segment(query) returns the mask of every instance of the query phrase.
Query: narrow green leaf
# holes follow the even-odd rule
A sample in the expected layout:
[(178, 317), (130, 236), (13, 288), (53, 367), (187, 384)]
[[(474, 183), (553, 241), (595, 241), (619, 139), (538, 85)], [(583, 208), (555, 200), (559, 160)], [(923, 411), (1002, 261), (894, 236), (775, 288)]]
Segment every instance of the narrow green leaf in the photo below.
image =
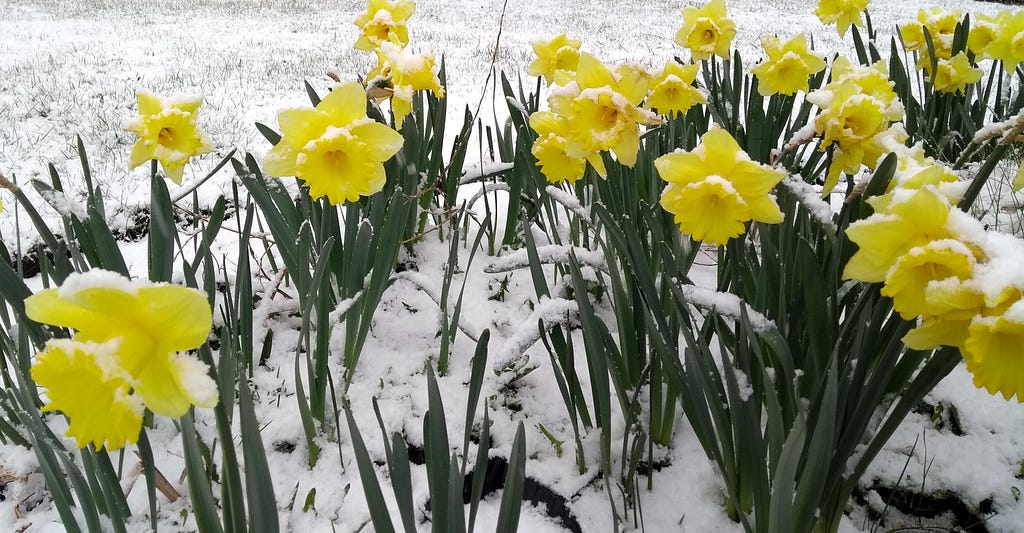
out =
[(518, 531), (519, 522), (523, 500), (526, 455), (525, 450), (525, 430), (521, 420), (518, 425), (507, 467), (502, 498), (495, 533), (514, 533)]

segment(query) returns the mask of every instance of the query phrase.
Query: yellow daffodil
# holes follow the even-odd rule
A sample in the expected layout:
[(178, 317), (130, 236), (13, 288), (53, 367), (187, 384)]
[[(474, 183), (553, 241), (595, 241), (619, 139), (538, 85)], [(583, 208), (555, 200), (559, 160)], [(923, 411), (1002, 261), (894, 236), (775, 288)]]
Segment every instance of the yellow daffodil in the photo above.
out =
[(967, 42), (967, 48), (978, 58), (991, 58), (988, 51), (988, 47), (999, 35), (1000, 26), (997, 18), (982, 13), (978, 13), (973, 15)]
[(931, 316), (939, 314), (930, 308), (926, 299), (926, 291), (930, 284), (952, 278), (961, 281), (969, 279), (972, 275), (977, 262), (971, 249), (961, 242), (951, 239), (941, 239), (913, 248), (899, 258), (887, 274), (881, 293), (893, 299), (894, 308), (905, 320), (912, 320), (920, 316)]
[(654, 79), (653, 75), (640, 65), (628, 63), (620, 65), (616, 68), (614, 73), (618, 83), (617, 90), (623, 94), (631, 104), (639, 106), (648, 94)]
[(97, 448), (118, 449), (137, 440), (141, 430), (144, 406), (139, 397), (131, 392), (132, 378), (120, 365), (117, 353), (118, 343), (115, 339), (105, 343), (79, 342), (66, 339), (49, 340), (43, 351), (38, 354), (31, 371), (34, 381), (46, 390), (47, 403), (43, 406), (42, 411), (62, 411), (69, 419), (68, 436), (75, 438), (77, 446), (81, 448), (91, 443)]
[[(103, 343), (116, 342), (116, 366), (123, 370), (123, 374), (110, 373), (108, 377), (119, 375), (128, 382), (149, 409), (155, 413), (170, 417), (181, 417), (190, 406), (213, 407), (217, 402), (217, 387), (207, 374), (207, 366), (184, 352), (204, 344), (212, 325), (211, 309), (205, 295), (200, 291), (182, 287), (129, 280), (115, 273), (99, 270), (92, 270), (85, 273), (71, 275), (60, 288), (40, 291), (25, 300), (26, 314), (35, 321), (76, 330), (74, 341)], [(110, 366), (106, 359), (100, 360), (94, 358), (96, 364)]]
[(703, 8), (687, 7), (682, 10), (683, 25), (674, 38), (676, 43), (690, 50), (692, 56), (695, 61), (708, 60), (713, 54), (728, 60), (731, 41), (736, 36), (736, 28), (734, 22), (727, 17), (726, 0), (711, 0)]
[(766, 60), (754, 68), (751, 72), (758, 78), (758, 90), (761, 95), (766, 96), (777, 93), (792, 95), (799, 91), (807, 91), (809, 87), (808, 77), (825, 69), (826, 63), (822, 58), (808, 51), (805, 35), (801, 33), (784, 43), (777, 37), (767, 35), (761, 36), (761, 42), (767, 56)]
[(559, 85), (565, 85), (574, 78), (576, 69), (579, 62), (581, 41), (569, 38), (563, 33), (548, 41), (536, 40), (531, 43), (536, 57), (528, 67), (528, 74), (532, 76), (542, 76), (548, 85), (555, 83)]
[(638, 76), (621, 77), (610, 70), (592, 55), (582, 52), (575, 80), (552, 95), (549, 100), (552, 111), (569, 122), (569, 133), (566, 146), (567, 153), (573, 157), (586, 159), (594, 162), (595, 169), (604, 177), (604, 167), (596, 163), (600, 151), (612, 151), (622, 165), (631, 166), (635, 164), (639, 147), (639, 126), (658, 124), (664, 122), (652, 113), (638, 107), (646, 94), (647, 81)]
[(967, 85), (976, 83), (981, 79), (983, 74), (981, 69), (972, 67), (964, 52), (960, 52), (950, 59), (940, 59), (937, 63), (936, 73), (932, 81), (935, 92), (962, 93), (966, 91)]
[(920, 9), (917, 15), (917, 20), (900, 25), (900, 33), (907, 50), (920, 52), (923, 56), (922, 61), (922, 66), (927, 65), (926, 70), (930, 70), (930, 59), (925, 34), (926, 29), (931, 38), (937, 60), (951, 58), (954, 33), (958, 22), (962, 19), (962, 12), (958, 10), (947, 11), (937, 6), (928, 10)]
[[(550, 112), (534, 112), (530, 118), (530, 126), (539, 133), (539, 137), (532, 147), (532, 153), (538, 159), (537, 163), (548, 182), (553, 183), (568, 182), (572, 184), (584, 175), (587, 159), (570, 155), (567, 150), (567, 139), (570, 130), (569, 125), (565, 119)], [(604, 173), (603, 161), (600, 168)], [(598, 162), (600, 155), (596, 154)]]
[(728, 132), (716, 127), (705, 134), (700, 145), (691, 152), (677, 152), (664, 155), (655, 160), (655, 166), (662, 179), (668, 182), (660, 201), (663, 208), (674, 215), (674, 219), (682, 231), (703, 242), (716, 245), (724, 244), (744, 231), (744, 223), (751, 220), (767, 223), (782, 222), (782, 213), (769, 192), (786, 174), (782, 171), (753, 162)]
[(139, 138), (132, 150), (130, 157), (130, 168), (135, 168), (150, 160), (158, 160), (166, 176), (177, 184), (181, 183), (185, 164), (194, 156), (209, 153), (212, 149), (208, 137), (196, 126), (196, 114), (202, 103), (202, 97), (177, 97), (168, 99), (144, 90), (137, 90), (139, 115), (129, 123), (127, 129)]
[(869, 0), (819, 0), (818, 6), (815, 13), (822, 23), (827, 25), (835, 23), (840, 36), (844, 36), (851, 25), (864, 26), (862, 15), (867, 7)]
[(415, 11), (415, 3), (410, 0), (369, 0), (367, 10), (355, 19), (354, 24), (360, 28), (360, 34), (354, 46), (356, 50), (373, 51), (384, 42), (397, 42), (402, 45), (406, 45), (409, 41), (406, 23)]
[(295, 176), (303, 180), (309, 187), (311, 196), (315, 198), (326, 196), (333, 205), (357, 200), (362, 196), (369, 196), (381, 190), (386, 180), (383, 164), (401, 148), (403, 140), (399, 133), (366, 117), (366, 93), (359, 83), (352, 82), (340, 86), (324, 97), (315, 109), (287, 109), (277, 115), (283, 138), (270, 151), (264, 161), (264, 170), (268, 175), (278, 177)]
[(846, 231), (847, 237), (859, 247), (856, 253), (850, 258), (843, 272), (843, 278), (873, 283), (885, 281), (890, 270), (900, 257), (913, 248), (941, 239), (956, 238), (946, 223), (950, 216), (950, 206), (942, 195), (931, 188), (923, 188), (918, 190), (904, 191), (892, 202), (886, 212), (877, 212), (869, 217), (851, 224)]
[(822, 109), (814, 123), (816, 133), (823, 136), (822, 151), (835, 143), (838, 149), (826, 178), (823, 194), (829, 194), (838, 182), (842, 171), (853, 175), (863, 164), (873, 169), (886, 147), (906, 141), (906, 133), (899, 124), (892, 125), (902, 119), (904, 110), (893, 89), (893, 84), (888, 78), (884, 64), (879, 62), (869, 67), (852, 65), (848, 59), (840, 57), (834, 61), (832, 69), (832, 80), (825, 88), (808, 93), (807, 100)]
[(992, 394), (1000, 393), (1007, 400), (1016, 395), (1018, 402), (1024, 401), (1024, 367), (1021, 349), (1024, 344), (1024, 304), (1019, 302), (1006, 313), (1001, 316), (983, 317), (976, 318), (969, 328), (968, 336), (964, 344), (963, 353), (967, 368), (973, 375), (974, 384), (980, 388), (984, 388)]
[(434, 72), (435, 60), (432, 54), (415, 54), (409, 48), (400, 46), (392, 41), (381, 44), (377, 50), (378, 66), (366, 76), (369, 83), (376, 84), (375, 79), (383, 79), (392, 88), (391, 101), (391, 110), (395, 117), (395, 129), (401, 129), (404, 117), (411, 113), (414, 92), (418, 90), (431, 90), (438, 98), (443, 97), (445, 93), (437, 73)]
[(699, 66), (695, 64), (681, 64), (677, 61), (669, 60), (661, 71), (651, 82), (651, 89), (644, 106), (663, 114), (676, 113), (683, 114), (694, 105), (707, 103), (707, 96), (694, 85)]
[(1002, 11), (997, 16), (999, 27), (999, 34), (987, 47), (987, 56), (993, 59), (1002, 61), (1006, 70), (1010, 72), (1014, 71), (1019, 63), (1024, 60), (1024, 11)]
[(901, 155), (899, 160), (900, 164), (890, 183), (886, 193), (871, 199), (871, 205), (879, 212), (888, 212), (892, 201), (899, 195), (905, 195), (903, 191), (928, 187), (942, 196), (952, 205), (961, 199), (964, 191), (963, 182), (959, 182), (959, 176), (949, 168), (928, 158), (923, 158), (923, 152), (912, 151), (921, 155), (921, 161), (908, 161)]
[(934, 314), (922, 316), (920, 324), (905, 335), (902, 340), (909, 348), (917, 350), (931, 350), (944, 345), (962, 349), (968, 336), (969, 328), (975, 317), (982, 313), (985, 308), (984, 296), (968, 284), (955, 277), (949, 277), (944, 280), (930, 282), (925, 289), (926, 308)]

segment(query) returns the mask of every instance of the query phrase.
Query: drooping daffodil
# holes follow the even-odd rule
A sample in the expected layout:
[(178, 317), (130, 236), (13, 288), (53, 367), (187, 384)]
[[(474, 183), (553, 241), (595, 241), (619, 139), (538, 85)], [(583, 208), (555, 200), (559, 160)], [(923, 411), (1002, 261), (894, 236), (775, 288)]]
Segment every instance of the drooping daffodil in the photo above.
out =
[(217, 387), (204, 363), (187, 353), (205, 343), (212, 326), (212, 314), (205, 294), (195, 289), (128, 279), (116, 273), (96, 269), (83, 273), (70, 275), (60, 287), (43, 290), (25, 299), (25, 313), (34, 321), (75, 330), (72, 339), (50, 340), (31, 368), (34, 379), (47, 390), (49, 402), (44, 409), (63, 411), (70, 419), (68, 434), (75, 437), (80, 447), (90, 443), (114, 449), (136, 440), (141, 427), (142, 405), (157, 414), (174, 418), (184, 415), (190, 406), (213, 407), (218, 401)]

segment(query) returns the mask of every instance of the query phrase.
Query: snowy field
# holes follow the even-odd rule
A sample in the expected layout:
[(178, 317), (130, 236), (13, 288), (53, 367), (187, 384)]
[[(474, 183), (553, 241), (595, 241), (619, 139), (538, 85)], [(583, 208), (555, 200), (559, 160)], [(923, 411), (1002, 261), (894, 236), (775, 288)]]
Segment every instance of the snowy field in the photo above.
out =
[[(351, 49), (358, 33), (351, 21), (366, 7), (362, 1), (176, 0), (94, 0), (56, 1), (0, 0), (0, 173), (21, 183), (46, 178), (47, 162), (56, 165), (71, 196), (83, 190), (74, 135), (83, 137), (97, 181), (107, 192), (111, 227), (124, 228), (149, 197), (147, 170), (127, 170), (133, 136), (123, 128), (136, 113), (135, 89), (143, 87), (162, 94), (185, 92), (205, 95), (199, 123), (210, 135), (216, 150), (186, 168), (185, 182), (204, 176), (232, 147), (262, 155), (270, 148), (252, 123), (273, 124), (281, 108), (308, 105), (303, 79), (322, 93), (333, 84), (326, 71), (351, 80), (372, 68), (372, 55)], [(955, 500), (984, 523), (967, 531), (1024, 532), (1024, 408), (975, 388), (962, 365), (931, 393), (922, 409), (910, 415), (869, 471), (844, 531), (948, 531)], [(630, 0), (566, 1), (510, 0), (502, 20), (503, 2), (494, 0), (420, 0), (410, 26), (413, 46), (444, 56), (448, 72), (449, 120), (458, 120), (464, 107), (484, 100), (483, 120), (491, 122), (492, 87), (480, 94), (491, 67), (506, 71), (511, 80), (524, 73), (532, 55), (530, 40), (564, 32), (583, 40), (583, 49), (610, 63), (630, 61), (652, 67), (685, 52), (672, 42), (683, 7), (703, 2)], [(293, 355), (287, 351), (297, 333), (287, 309), (263, 309), (266, 326), (278, 331), (278, 349), (254, 377), (263, 435), (280, 504), (299, 499), (280, 514), (286, 531), (357, 531), (368, 517), (352, 454), (327, 441), (316, 469), (306, 467), (302, 431), (294, 403)], [(422, 415), (426, 408), (422, 361), (437, 350), (437, 306), (411, 283), (398, 282), (384, 297), (350, 397), (372, 455), (383, 456), (370, 398), (378, 396), (386, 425), (422, 442)], [(484, 395), (501, 398), (491, 407), (522, 416), (527, 428), (527, 474), (566, 498), (583, 531), (608, 531), (608, 500), (593, 473), (578, 475), (570, 453), (557, 458), (539, 425), (572, 441), (560, 396), (550, 372), (537, 371), (510, 387), (499, 379), (485, 381)], [(739, 532), (743, 528), (726, 517), (713, 468), (685, 423), (680, 423), (672, 450), (662, 450), (667, 466), (654, 474), (654, 490), (642, 496), (646, 531)], [(795, 0), (729, 0), (729, 10), (740, 32), (733, 44), (748, 61), (760, 56), (759, 35), (809, 33), (818, 51), (848, 53), (849, 45), (812, 15), (815, 2)], [(495, 349), (511, 338), (530, 311), (528, 301), (535, 295), (527, 272), (513, 276), (502, 302), (491, 299), (501, 278), (478, 271), (493, 258), (480, 257), (467, 281), (465, 315), (493, 331)], [(13, 446), (0, 446), (0, 531), (60, 531), (56, 513), (42, 504), (26, 514), (22, 499), (39, 493), (33, 453)], [(918, 8), (935, 5), (989, 14), (1004, 6), (973, 1), (875, 0), (869, 8), (881, 43), (888, 43), (895, 23), (914, 16)], [(453, 375), (440, 380), (452, 435), (461, 436), (470, 343), (457, 344)], [(150, 433), (162, 472), (184, 492), (180, 444), (175, 426), (165, 419)], [(12, 244), (18, 226), (23, 247), (36, 242), (7, 192), (0, 192), (6, 210), (0, 214), (0, 233)], [(161, 524), (169, 531), (194, 531), (195, 522), (183, 517), (184, 503), (164, 503)], [(197, 190), (202, 204), (231, 191), (232, 174), (226, 169)], [(507, 455), (518, 419), (495, 416), (495, 453)], [(420, 272), (440, 272), (446, 259), (446, 246), (426, 247), (418, 257)], [(525, 509), (521, 531), (564, 532), (536, 509)], [(123, 245), (134, 272), (145, 272), (145, 243)], [(480, 531), (489, 531), (499, 511), (496, 497), (485, 503)], [(938, 506), (935, 517), (901, 516), (903, 511)], [(128, 499), (135, 509), (145, 509), (144, 491), (137, 486)], [(300, 501), (315, 487), (316, 509), (304, 512)], [(894, 486), (911, 495), (909, 503), (890, 499)], [(421, 470), (412, 479), (423, 499), (426, 481)], [(589, 456), (597, 455), (598, 439), (585, 440)], [(537, 361), (547, 360), (542, 346), (528, 352)], [(233, 254), (230, 236), (218, 253)], [(873, 520), (881, 512), (887, 525), (879, 529)], [(138, 518), (138, 531), (147, 530), (148, 520)], [(212, 441), (213, 428), (199, 428)]]

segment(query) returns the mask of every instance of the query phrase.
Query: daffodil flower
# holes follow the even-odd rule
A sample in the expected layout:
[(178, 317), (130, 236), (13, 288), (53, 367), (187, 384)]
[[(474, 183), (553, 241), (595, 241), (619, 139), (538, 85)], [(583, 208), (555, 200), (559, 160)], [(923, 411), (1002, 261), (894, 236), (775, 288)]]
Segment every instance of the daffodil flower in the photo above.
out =
[(212, 149), (208, 138), (196, 125), (196, 114), (202, 103), (202, 97), (179, 97), (168, 99), (144, 90), (137, 90), (139, 113), (127, 126), (127, 130), (135, 134), (139, 139), (133, 147), (130, 157), (130, 168), (135, 168), (151, 160), (158, 160), (166, 176), (177, 184), (181, 183), (185, 166), (193, 156), (209, 153)]
[(1000, 316), (977, 317), (968, 328), (968, 336), (964, 344), (963, 353), (967, 368), (973, 375), (974, 384), (980, 388), (984, 388), (991, 394), (1000, 393), (1007, 400), (1016, 395), (1018, 402), (1024, 401), (1024, 366), (1021, 359), (1021, 346), (1024, 346), (1024, 301), (1019, 301)]
[(978, 58), (991, 59), (988, 49), (989, 45), (998, 37), (1000, 29), (1000, 25), (997, 17), (993, 17), (982, 13), (977, 13), (972, 16), (971, 24), (967, 42), (967, 48)]
[(264, 160), (264, 170), (269, 175), (278, 177), (295, 176), (303, 180), (309, 188), (310, 195), (315, 198), (326, 196), (331, 203), (336, 205), (374, 194), (382, 189), (386, 180), (383, 163), (397, 153), (403, 143), (401, 135), (385, 125), (376, 122), (366, 116), (366, 94), (360, 83), (352, 82), (340, 86), (324, 97), (315, 109), (286, 109), (277, 115), (283, 138), (270, 151)]
[(130, 280), (116, 273), (96, 269), (69, 276), (61, 287), (41, 291), (24, 300), (27, 317), (38, 322), (75, 330), (72, 340), (50, 340), (33, 365), (32, 374), (37, 383), (46, 388), (49, 401), (45, 409), (63, 411), (70, 419), (69, 434), (76, 437), (79, 447), (90, 443), (115, 449), (137, 438), (144, 405), (157, 414), (175, 418), (184, 415), (191, 406), (214, 407), (218, 400), (217, 386), (208, 375), (208, 366), (186, 353), (205, 343), (212, 326), (212, 315), (206, 296), (195, 289)]
[(415, 3), (410, 0), (369, 0), (366, 11), (358, 16), (354, 23), (360, 30), (360, 34), (354, 46), (355, 49), (365, 51), (373, 51), (383, 43), (395, 41), (402, 45), (408, 44), (409, 40), (406, 23), (411, 17), (415, 10)]
[(734, 22), (727, 17), (727, 8), (725, 0), (711, 0), (703, 8), (687, 7), (682, 10), (683, 25), (674, 38), (676, 43), (690, 50), (692, 56), (695, 61), (708, 60), (713, 54), (728, 60), (731, 42), (736, 34), (736, 28)]
[(445, 93), (437, 73), (434, 72), (435, 60), (431, 54), (415, 54), (410, 49), (393, 42), (384, 42), (377, 48), (378, 66), (367, 75), (367, 79), (373, 84), (375, 79), (385, 80), (391, 87), (391, 110), (395, 117), (395, 127), (401, 129), (404, 117), (411, 113), (414, 92), (418, 90), (430, 90), (440, 99)]
[[(541, 111), (533, 113), (530, 117), (530, 125), (537, 132), (539, 136), (532, 149), (532, 153), (537, 159), (537, 165), (549, 183), (567, 182), (572, 184), (584, 175), (586, 167), (587, 159), (569, 155), (567, 147), (570, 127), (565, 119), (550, 112)], [(604, 172), (603, 161), (599, 164)], [(600, 156), (596, 154), (599, 161)]]
[(652, 113), (637, 107), (646, 95), (649, 81), (640, 76), (634, 75), (623, 77), (613, 72), (590, 54), (581, 53), (575, 80), (550, 96), (549, 103), (554, 113), (570, 122), (566, 147), (567, 153), (573, 157), (585, 159), (592, 162), (600, 175), (604, 176), (604, 166), (598, 162), (600, 151), (612, 150), (620, 163), (630, 167), (635, 164), (639, 147), (639, 126), (658, 124), (664, 122)]
[(131, 377), (131, 386), (153, 412), (170, 417), (181, 417), (190, 406), (211, 407), (217, 403), (216, 386), (206, 374), (206, 365), (183, 353), (204, 343), (212, 326), (212, 315), (205, 295), (197, 290), (176, 286), (129, 280), (115, 273), (94, 269), (82, 274), (72, 274), (60, 288), (40, 291), (25, 300), (26, 315), (37, 322), (75, 329), (75, 341), (101, 343), (116, 341), (118, 365)]
[(808, 77), (825, 69), (826, 63), (822, 58), (808, 51), (805, 35), (801, 33), (784, 43), (777, 37), (766, 35), (761, 37), (761, 42), (768, 58), (763, 62), (751, 70), (758, 80), (758, 90), (761, 95), (766, 96), (777, 93), (792, 95), (809, 89)]
[(859, 246), (857, 252), (850, 258), (843, 272), (843, 278), (875, 283), (884, 281), (897, 260), (913, 248), (941, 239), (957, 238), (948, 224), (951, 214), (951, 208), (945, 197), (930, 187), (914, 190), (899, 191), (895, 199), (891, 200), (885, 211), (879, 211), (867, 218), (851, 224), (846, 231), (847, 238)]
[(664, 155), (655, 160), (655, 166), (662, 179), (668, 182), (660, 201), (661, 206), (672, 214), (681, 231), (705, 243), (721, 245), (743, 233), (745, 222), (752, 220), (771, 224), (782, 222), (783, 216), (769, 191), (786, 175), (783, 171), (770, 168), (752, 161), (729, 133), (720, 128), (713, 128), (703, 136), (701, 144), (691, 152), (676, 152)]
[(981, 70), (972, 66), (963, 51), (948, 59), (940, 59), (937, 63), (936, 73), (932, 82), (935, 91), (949, 93), (964, 93), (968, 85), (976, 83), (981, 79), (983, 74)]
[(1024, 11), (1018, 10), (1014, 11), (1001, 11), (996, 18), (1000, 27), (997, 37), (991, 41), (986, 49), (988, 57), (997, 60), (1002, 61), (1006, 70), (1012, 73), (1020, 62), (1024, 60)]
[(684, 113), (694, 105), (707, 103), (707, 96), (699, 89), (693, 85), (699, 68), (697, 64), (682, 64), (673, 60), (669, 60), (662, 70), (650, 83), (651, 87), (650, 92), (644, 103), (645, 107), (656, 111), (661, 114), (678, 113)]
[(904, 319), (913, 320), (920, 316), (931, 316), (940, 314), (929, 306), (926, 297), (926, 291), (931, 283), (941, 282), (953, 277), (960, 282), (972, 277), (977, 262), (974, 253), (966, 244), (954, 239), (940, 239), (911, 249), (899, 258), (887, 274), (881, 293), (893, 299), (894, 308)]
[(892, 82), (887, 78), (885, 64), (879, 62), (869, 67), (852, 65), (846, 57), (839, 57), (833, 63), (831, 81), (825, 88), (808, 93), (807, 100), (822, 109), (814, 122), (815, 132), (823, 136), (822, 151), (835, 143), (838, 147), (827, 175), (823, 194), (828, 195), (838, 183), (842, 171), (853, 175), (864, 165), (873, 168), (887, 147), (906, 141), (907, 134), (897, 122), (902, 119), (904, 110), (894, 91)]
[(579, 62), (581, 41), (569, 38), (563, 33), (548, 41), (536, 40), (531, 43), (536, 57), (530, 64), (527, 71), (530, 76), (542, 76), (548, 85), (555, 83), (562, 86), (574, 79), (576, 69)]
[(870, 0), (819, 0), (815, 14), (823, 24), (829, 25), (835, 23), (838, 32), (840, 36), (844, 36), (851, 25), (864, 26), (862, 15), (865, 11)]

